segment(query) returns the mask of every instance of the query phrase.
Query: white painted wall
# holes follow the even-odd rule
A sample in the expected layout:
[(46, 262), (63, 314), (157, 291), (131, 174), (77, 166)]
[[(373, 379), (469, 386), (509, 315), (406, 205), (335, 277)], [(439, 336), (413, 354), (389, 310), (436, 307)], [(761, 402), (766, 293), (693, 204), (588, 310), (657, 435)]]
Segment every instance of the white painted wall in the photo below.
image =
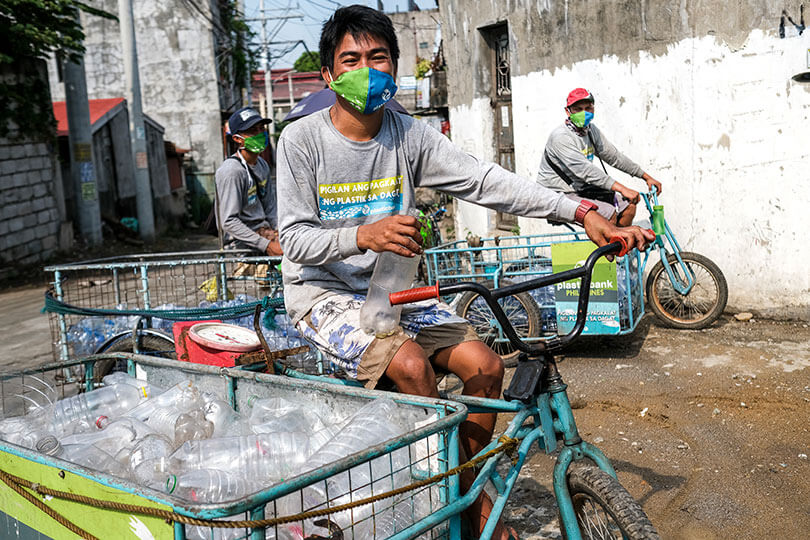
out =
[[(710, 36), (685, 40), (670, 46), (665, 54), (656, 56), (641, 52), (636, 58), (605, 57), (512, 78), (517, 173), (533, 179), (549, 132), (564, 120), (564, 97), (573, 87), (586, 86), (596, 97), (595, 122), (616, 146), (664, 184), (662, 199), (668, 220), (682, 247), (706, 255), (721, 267), (730, 285), (729, 309), (752, 309), (765, 315), (810, 319), (810, 257), (805, 239), (810, 203), (810, 84), (798, 84), (789, 78), (807, 67), (810, 34), (781, 40), (773, 33), (754, 29), (740, 49), (733, 49)], [(450, 109), (454, 139), (472, 153), (491, 143), (491, 124), (473, 117), (492, 115), (488, 107), (475, 106)], [(459, 212), (457, 231), (480, 229), (479, 217), (472, 212)], [(543, 221), (521, 219), (522, 234), (548, 231)], [(643, 182), (613, 170), (618, 179), (640, 190)], [(645, 210), (637, 217), (646, 218)]]
[[(451, 112), (451, 136), (454, 143), (467, 153), (489, 161), (495, 161), (495, 154), (493, 142), (493, 126), (494, 120), (491, 110), (489, 98), (478, 98), (469, 106), (455, 107)], [(471, 234), (486, 237), (489, 231), (495, 227), (495, 213), (483, 207), (462, 201), (457, 200), (454, 218), (457, 238), (462, 239)]]

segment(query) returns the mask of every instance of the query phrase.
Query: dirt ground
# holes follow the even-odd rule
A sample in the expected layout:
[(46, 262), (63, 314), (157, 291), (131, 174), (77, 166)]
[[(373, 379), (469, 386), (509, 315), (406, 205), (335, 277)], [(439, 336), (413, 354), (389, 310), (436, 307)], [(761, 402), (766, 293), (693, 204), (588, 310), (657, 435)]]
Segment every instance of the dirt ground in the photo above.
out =
[[(707, 330), (689, 331), (661, 328), (649, 314), (631, 336), (608, 338), (582, 338), (559, 365), (574, 406), (581, 437), (599, 446), (612, 462), (624, 487), (640, 502), (663, 539), (703, 540), (716, 539), (807, 538), (810, 530), (810, 435), (807, 421), (810, 411), (810, 348), (810, 328), (804, 323), (753, 320), (745, 323), (726, 316)], [(556, 456), (537, 452), (526, 462), (507, 510), (507, 522), (516, 528), (522, 539), (560, 538), (550, 476)], [(506, 417), (499, 419), (499, 427), (505, 426)]]

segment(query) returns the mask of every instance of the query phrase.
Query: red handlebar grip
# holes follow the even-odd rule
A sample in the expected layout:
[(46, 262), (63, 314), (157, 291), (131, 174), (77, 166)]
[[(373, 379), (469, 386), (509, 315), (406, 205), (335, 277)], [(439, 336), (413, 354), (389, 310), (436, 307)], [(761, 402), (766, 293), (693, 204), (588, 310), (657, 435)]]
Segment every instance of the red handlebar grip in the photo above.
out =
[(629, 250), (626, 241), (623, 237), (615, 236), (611, 238), (609, 243), (617, 242), (621, 244), (621, 249), (617, 255), (620, 257), (626, 255)]
[(389, 300), (392, 305), (396, 305), (410, 303), (433, 298), (439, 298), (439, 286), (437, 282), (437, 285), (411, 289), (397, 292), (389, 294)]

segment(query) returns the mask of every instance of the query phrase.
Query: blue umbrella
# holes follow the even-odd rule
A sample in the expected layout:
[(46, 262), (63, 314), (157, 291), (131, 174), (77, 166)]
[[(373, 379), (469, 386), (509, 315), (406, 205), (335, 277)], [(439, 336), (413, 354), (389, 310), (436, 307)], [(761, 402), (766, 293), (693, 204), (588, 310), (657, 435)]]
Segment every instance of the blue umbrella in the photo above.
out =
[[(286, 121), (297, 119), (309, 115), (318, 111), (332, 106), (336, 101), (336, 95), (334, 91), (329, 88), (324, 89), (307, 96), (297, 103), (284, 119)], [(385, 107), (398, 113), (409, 114), (407, 110), (394, 99), (392, 99), (385, 103)]]

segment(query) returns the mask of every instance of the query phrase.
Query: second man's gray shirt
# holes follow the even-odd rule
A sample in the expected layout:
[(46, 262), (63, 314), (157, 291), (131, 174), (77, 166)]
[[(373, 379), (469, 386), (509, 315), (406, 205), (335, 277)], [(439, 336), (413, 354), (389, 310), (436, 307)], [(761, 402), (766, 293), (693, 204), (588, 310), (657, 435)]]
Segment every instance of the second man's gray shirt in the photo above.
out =
[[(639, 166), (621, 153), (602, 134), (594, 124), (590, 124), (586, 135), (580, 135), (566, 122), (551, 133), (547, 142), (537, 175), (537, 182), (555, 191), (566, 193), (577, 193), (590, 186), (610, 191), (615, 181), (593, 161), (595, 153), (610, 165), (634, 177), (641, 177), (645, 173)], [(572, 181), (571, 185), (558, 175), (548, 162), (548, 158), (552, 159), (557, 167)]]
[(282, 265), (286, 308), (294, 323), (303, 318), (317, 302), (335, 293), (366, 293), (377, 255), (372, 250), (362, 251), (357, 246), (357, 227), (415, 208), (415, 187), (429, 187), (489, 208), (526, 217), (573, 221), (577, 203), (491, 163), (484, 162), (462, 151), (436, 130), (409, 116), (386, 110), (380, 130), (372, 140), (360, 142), (348, 139), (335, 128), (329, 115), (329, 109), (325, 109), (286, 126), (280, 137), (277, 155), (277, 171), (279, 234), (284, 255)]
[[(217, 170), (215, 179), (218, 201), (217, 217), (218, 225), (224, 232), (224, 240), (226, 244), (233, 244), (237, 247), (249, 247), (265, 253), (270, 240), (260, 236), (256, 231), (262, 227), (277, 228), (277, 208), (276, 187), (270, 174), (270, 168), (266, 161), (259, 157), (256, 164), (250, 166), (235, 153), (231, 158), (226, 159)], [(255, 178), (266, 183), (263, 190), (258, 189)], [(264, 191), (264, 197), (260, 197), (260, 191)], [(253, 175), (249, 174), (247, 167), (251, 169)]]

